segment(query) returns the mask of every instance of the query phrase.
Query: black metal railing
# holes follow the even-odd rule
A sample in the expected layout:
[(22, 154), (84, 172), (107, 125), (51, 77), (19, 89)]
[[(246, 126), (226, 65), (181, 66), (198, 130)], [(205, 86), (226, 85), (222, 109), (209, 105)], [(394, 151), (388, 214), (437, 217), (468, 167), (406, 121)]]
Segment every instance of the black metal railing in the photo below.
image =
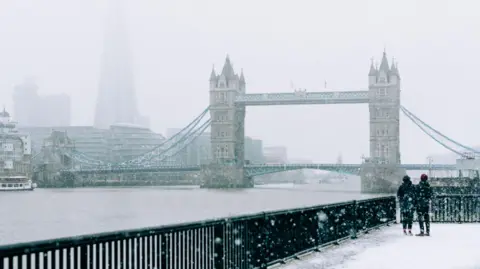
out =
[(438, 195), (433, 199), (432, 204), (431, 213), (432, 211), (431, 218), (432, 222), (456, 223), (475, 222), (480, 222), (480, 194), (451, 194), (449, 195)]
[(269, 212), (246, 216), (171, 226), (166, 226), (53, 240), (4, 246), (0, 246), (0, 269), (77, 269), (105, 269), (109, 268), (166, 269), (225, 269), (264, 268), (304, 252), (317, 249), (323, 245), (333, 243), (346, 238), (355, 237), (358, 232), (387, 224), (395, 220), (396, 214), (395, 196), (311, 207), (307, 208)]
[[(435, 195), (430, 206), (430, 221), (438, 223), (480, 223), (480, 194), (441, 194), (439, 195)], [(418, 222), (418, 217), (415, 211), (414, 218), (414, 222)]]

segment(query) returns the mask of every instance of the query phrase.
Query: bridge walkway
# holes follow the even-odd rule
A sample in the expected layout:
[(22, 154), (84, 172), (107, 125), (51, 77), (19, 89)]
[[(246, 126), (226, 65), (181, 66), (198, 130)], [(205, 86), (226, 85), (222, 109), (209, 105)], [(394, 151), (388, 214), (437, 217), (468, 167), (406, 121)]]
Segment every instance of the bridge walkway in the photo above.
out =
[[(404, 236), (400, 224), (381, 228), (370, 233), (362, 236), (355, 240), (349, 241), (330, 247), (319, 253), (304, 256), (299, 260), (289, 262), (278, 268), (285, 269), (396, 269), (414, 268), (419, 269), (451, 269), (455, 268), (469, 269), (480, 268), (480, 224), (440, 224), (432, 223), (432, 237)], [(418, 224), (414, 223), (414, 233), (418, 231)]]

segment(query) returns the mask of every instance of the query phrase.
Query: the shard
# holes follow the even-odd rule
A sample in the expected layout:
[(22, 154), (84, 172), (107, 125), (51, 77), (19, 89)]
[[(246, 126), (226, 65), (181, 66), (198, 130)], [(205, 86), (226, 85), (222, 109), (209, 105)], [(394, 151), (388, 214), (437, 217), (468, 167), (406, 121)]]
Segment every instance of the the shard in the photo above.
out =
[(125, 123), (136, 124), (139, 118), (136, 101), (131, 55), (125, 18), (124, 10), (125, 4), (125, 0), (110, 0), (106, 27), (101, 65), (98, 93), (95, 113), (94, 126), (98, 128), (107, 129), (111, 125), (117, 123)]

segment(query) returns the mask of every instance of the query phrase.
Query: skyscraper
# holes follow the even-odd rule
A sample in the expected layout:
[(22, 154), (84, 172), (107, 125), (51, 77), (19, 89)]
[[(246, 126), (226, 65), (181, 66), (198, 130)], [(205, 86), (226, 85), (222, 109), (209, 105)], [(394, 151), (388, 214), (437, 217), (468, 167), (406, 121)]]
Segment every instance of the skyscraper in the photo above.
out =
[(25, 81), (19, 84), (15, 85), (13, 93), (14, 109), (13, 118), (19, 123), (18, 126), (23, 127), (27, 126), (32, 127), (63, 126), (70, 126), (70, 107), (71, 103), (69, 95), (63, 94), (56, 94), (42, 95), (38, 93), (38, 86), (32, 78), (26, 78)]
[(107, 129), (111, 125), (115, 123), (129, 123), (133, 124), (137, 123), (140, 118), (137, 108), (131, 57), (127, 29), (124, 14), (124, 0), (110, 0), (107, 21), (101, 65), (98, 93), (95, 115), (94, 126), (98, 128)]

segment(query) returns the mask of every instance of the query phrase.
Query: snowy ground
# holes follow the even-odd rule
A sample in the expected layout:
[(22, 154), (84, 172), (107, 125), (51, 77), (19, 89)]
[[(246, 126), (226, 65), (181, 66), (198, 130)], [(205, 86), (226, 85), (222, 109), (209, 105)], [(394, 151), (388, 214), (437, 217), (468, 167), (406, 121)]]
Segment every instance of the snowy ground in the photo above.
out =
[[(480, 269), (480, 224), (433, 224), (431, 229), (432, 237), (405, 236), (402, 232), (401, 226), (397, 225), (382, 228), (360, 237), (359, 239), (345, 242), (337, 246), (326, 249), (321, 253), (304, 256), (301, 260), (292, 262), (280, 268), (285, 269), (394, 269), (399, 268), (425, 269), (429, 268), (440, 269)], [(414, 233), (418, 232), (418, 224), (414, 224)]]

